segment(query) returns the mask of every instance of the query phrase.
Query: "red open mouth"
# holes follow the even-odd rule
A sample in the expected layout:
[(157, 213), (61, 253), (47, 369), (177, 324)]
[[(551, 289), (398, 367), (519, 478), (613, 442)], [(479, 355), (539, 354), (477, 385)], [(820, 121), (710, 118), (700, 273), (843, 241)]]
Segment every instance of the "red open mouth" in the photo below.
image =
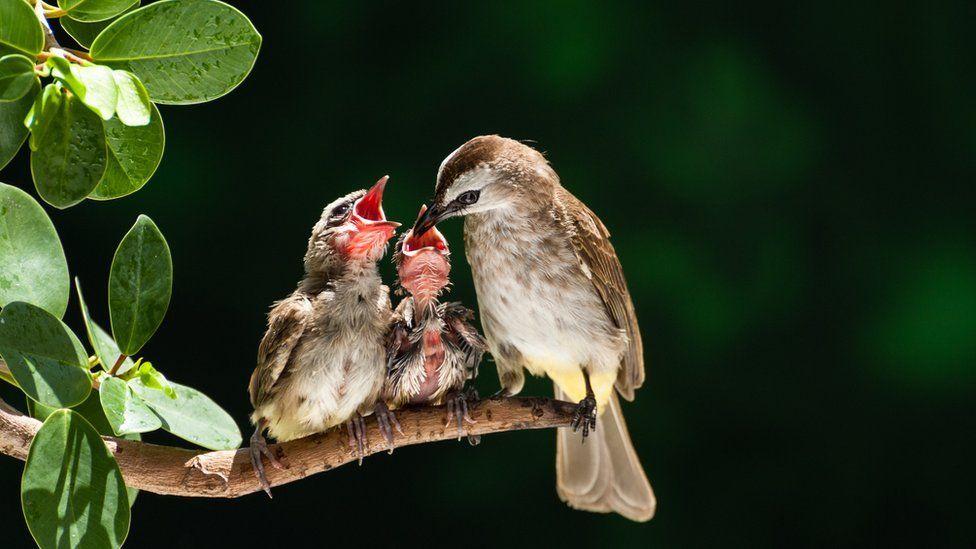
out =
[(357, 220), (363, 222), (364, 226), (373, 223), (388, 223), (385, 216), (382, 206), (382, 200), (384, 189), (390, 176), (384, 176), (361, 198), (354, 204), (354, 213), (358, 219)]
[[(441, 252), (446, 252), (448, 248), (447, 241), (437, 228), (433, 227), (416, 238), (412, 230), (403, 243), (402, 250), (404, 254), (411, 255), (424, 248), (432, 248)], [(422, 206), (420, 213), (421, 217), (426, 210), (426, 206)]]

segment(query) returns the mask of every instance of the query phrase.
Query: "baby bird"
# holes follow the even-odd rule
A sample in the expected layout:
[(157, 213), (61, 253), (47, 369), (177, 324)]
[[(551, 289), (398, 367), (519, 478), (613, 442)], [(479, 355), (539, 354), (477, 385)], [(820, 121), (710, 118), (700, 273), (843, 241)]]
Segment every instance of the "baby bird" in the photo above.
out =
[(283, 465), (268, 448), (262, 434), (264, 430), (279, 441), (287, 441), (330, 429), (345, 422), (350, 435), (350, 443), (362, 458), (366, 441), (364, 415), (375, 412), (389, 442), (392, 436), (386, 405), (379, 399), (386, 372), (385, 338), (392, 318), (389, 290), (381, 281), (376, 267), (399, 223), (387, 221), (382, 208), (382, 196), (388, 177), (383, 177), (368, 191), (358, 190), (327, 205), (312, 232), (305, 258), (305, 276), (291, 295), (275, 304), (269, 315), (267, 332), (260, 343), (256, 367), (250, 379), (249, 394), (254, 410), (251, 418), (256, 428), (251, 440), (252, 465), (266, 493), (272, 495), (261, 458), (263, 453), (276, 468)]
[(449, 284), (450, 262), (447, 241), (435, 227), (417, 238), (411, 231), (402, 236), (393, 255), (398, 272), (399, 291), (409, 294), (398, 305), (387, 345), (388, 371), (382, 398), (393, 409), (409, 404), (429, 403), (436, 405), (447, 403), (448, 411), (447, 426), (456, 418), (459, 441), (463, 433), (463, 421), (475, 423), (468, 413), (468, 397), (463, 390), (465, 382), (476, 377), (478, 366), (486, 348), (485, 340), (469, 322), (473, 317), (472, 311), (458, 303), (440, 303), (437, 298)]

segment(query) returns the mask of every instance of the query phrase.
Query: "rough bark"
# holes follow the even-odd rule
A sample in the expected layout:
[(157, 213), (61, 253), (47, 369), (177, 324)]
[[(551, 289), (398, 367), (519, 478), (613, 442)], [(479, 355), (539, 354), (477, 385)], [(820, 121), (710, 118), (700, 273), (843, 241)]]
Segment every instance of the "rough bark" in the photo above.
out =
[[(206, 452), (103, 437), (118, 461), (127, 485), (158, 494), (198, 497), (234, 498), (262, 490), (250, 464), (249, 449)], [(569, 426), (575, 406), (570, 403), (544, 398), (498, 398), (482, 400), (472, 406), (470, 413), (476, 424), (465, 423), (465, 434), (480, 435), (508, 431)], [(268, 447), (287, 462), (287, 468), (278, 470), (266, 464), (267, 477), (272, 486), (286, 484), (357, 460), (357, 456), (350, 447), (345, 430), (336, 430)], [(444, 407), (403, 408), (396, 413), (405, 434), (395, 433), (394, 448), (457, 438), (456, 425), (445, 427), (446, 411)], [(0, 452), (26, 461), (30, 443), (42, 423), (10, 407), (0, 399)], [(369, 444), (366, 455), (389, 450), (374, 419), (368, 418), (367, 432)]]

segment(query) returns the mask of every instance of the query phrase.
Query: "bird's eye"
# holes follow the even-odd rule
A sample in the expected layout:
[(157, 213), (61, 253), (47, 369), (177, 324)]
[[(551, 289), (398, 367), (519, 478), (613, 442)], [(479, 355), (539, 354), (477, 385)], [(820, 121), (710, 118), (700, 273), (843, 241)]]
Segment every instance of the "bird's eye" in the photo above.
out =
[(339, 205), (334, 208), (330, 217), (335, 218), (343, 216), (348, 212), (350, 208), (350, 204), (348, 202)]
[(459, 195), (456, 200), (459, 203), (466, 206), (471, 205), (477, 202), (480, 195), (480, 191), (476, 190), (469, 190)]

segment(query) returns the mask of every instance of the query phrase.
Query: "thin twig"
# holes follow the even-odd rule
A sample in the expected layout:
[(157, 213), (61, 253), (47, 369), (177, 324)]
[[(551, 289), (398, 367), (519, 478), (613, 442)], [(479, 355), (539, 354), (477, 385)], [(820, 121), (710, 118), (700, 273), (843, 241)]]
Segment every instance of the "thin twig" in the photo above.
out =
[(127, 358), (127, 355), (121, 353), (117, 360), (109, 372), (109, 376), (115, 376), (126, 358)]
[[(118, 461), (127, 485), (158, 494), (198, 497), (234, 498), (262, 490), (250, 464), (249, 449), (206, 452), (103, 437)], [(518, 397), (481, 400), (473, 405), (470, 412), (476, 423), (467, 425), (465, 435), (479, 435), (508, 431), (564, 427), (569, 425), (576, 405), (551, 399)], [(267, 477), (272, 486), (279, 486), (359, 459), (348, 443), (348, 437), (338, 429), (269, 447), (289, 464), (284, 470), (266, 466)], [(446, 410), (443, 406), (399, 409), (397, 415), (405, 433), (395, 435), (393, 448), (457, 438), (457, 433), (454, 427), (445, 428)], [(26, 461), (30, 443), (42, 423), (7, 406), (0, 399), (0, 452)], [(388, 447), (375, 421), (370, 420), (366, 432), (370, 444), (366, 455), (387, 451)]]

